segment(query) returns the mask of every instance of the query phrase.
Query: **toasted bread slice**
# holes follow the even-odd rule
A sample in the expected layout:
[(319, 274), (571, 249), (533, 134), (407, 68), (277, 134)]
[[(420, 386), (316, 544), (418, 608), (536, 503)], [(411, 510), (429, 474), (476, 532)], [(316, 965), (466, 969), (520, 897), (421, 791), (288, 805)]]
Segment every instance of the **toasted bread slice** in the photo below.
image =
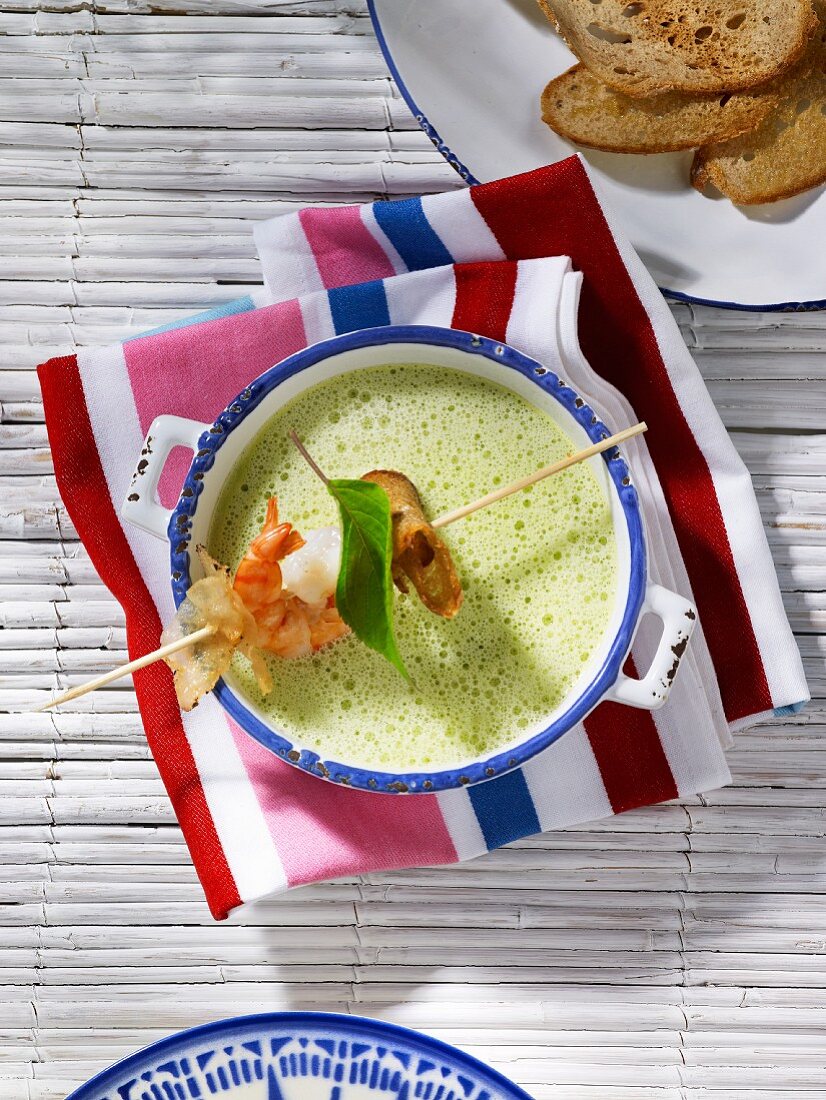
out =
[(823, 21), (810, 49), (810, 53), (794, 74), (785, 81), (785, 93), (780, 108), (772, 114), (754, 131), (731, 140), (706, 146), (696, 153), (692, 169), (692, 183), (701, 192), (710, 183), (737, 204), (750, 205), (771, 202), (791, 197), (826, 182), (826, 21)]
[(785, 72), (802, 54), (817, 24), (810, 0), (660, 0), (539, 0), (540, 5), (584, 65), (607, 85), (627, 95), (646, 97), (673, 90), (694, 93), (723, 93), (755, 88)]
[(731, 138), (756, 128), (780, 103), (779, 93), (770, 90), (710, 96), (669, 93), (646, 99), (628, 97), (607, 87), (580, 63), (548, 84), (541, 99), (543, 120), (558, 134), (580, 145), (613, 152), (644, 154), (677, 151)]

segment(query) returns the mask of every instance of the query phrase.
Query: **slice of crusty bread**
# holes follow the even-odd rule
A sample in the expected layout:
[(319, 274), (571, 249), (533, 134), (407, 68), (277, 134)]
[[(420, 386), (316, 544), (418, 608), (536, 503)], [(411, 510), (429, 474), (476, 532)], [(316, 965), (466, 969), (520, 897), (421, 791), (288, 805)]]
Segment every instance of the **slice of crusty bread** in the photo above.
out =
[(728, 141), (707, 146), (696, 152), (692, 169), (692, 183), (701, 192), (710, 183), (736, 203), (746, 205), (772, 202), (799, 194), (826, 181), (826, 4), (824, 4), (821, 26), (804, 61), (786, 80), (781, 106), (754, 131)]
[(691, 95), (684, 93), (668, 93), (645, 99), (628, 97), (606, 86), (580, 63), (548, 84), (541, 99), (543, 120), (558, 134), (580, 145), (619, 153), (658, 153), (687, 149), (737, 136), (757, 127), (779, 105), (779, 95), (771, 90), (718, 95)]
[(728, 92), (754, 88), (781, 74), (800, 57), (817, 24), (810, 0), (622, 0), (539, 0), (540, 5), (582, 63), (606, 84), (630, 96), (652, 96), (666, 91), (703, 92)]

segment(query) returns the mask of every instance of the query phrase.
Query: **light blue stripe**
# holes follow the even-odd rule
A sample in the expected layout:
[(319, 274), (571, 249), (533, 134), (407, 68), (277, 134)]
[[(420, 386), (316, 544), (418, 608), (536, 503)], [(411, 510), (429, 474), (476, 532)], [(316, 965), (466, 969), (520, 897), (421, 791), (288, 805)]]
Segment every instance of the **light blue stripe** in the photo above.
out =
[(799, 713), (804, 709), (807, 704), (807, 701), (803, 701), (797, 703), (774, 709), (774, 715), (778, 717), (791, 716)]
[(453, 264), (453, 257), (426, 219), (421, 199), (413, 198), (399, 201), (378, 202), (373, 205), (373, 211), (377, 222), (389, 239), (410, 271), (414, 271)]
[(336, 335), (373, 327), (386, 326), (390, 324), (389, 310), (384, 285), (381, 280), (352, 285), (328, 290), (328, 298)]
[(186, 317), (128, 338), (124, 343), (150, 336), (154, 336), (166, 332), (254, 310), (255, 304), (249, 295), (227, 302), (210, 310)]
[(469, 797), (484, 837), (488, 850), (492, 850), (514, 840), (541, 832), (541, 827), (527, 783), (521, 770), (516, 770), (498, 778), (487, 781), (468, 788)]

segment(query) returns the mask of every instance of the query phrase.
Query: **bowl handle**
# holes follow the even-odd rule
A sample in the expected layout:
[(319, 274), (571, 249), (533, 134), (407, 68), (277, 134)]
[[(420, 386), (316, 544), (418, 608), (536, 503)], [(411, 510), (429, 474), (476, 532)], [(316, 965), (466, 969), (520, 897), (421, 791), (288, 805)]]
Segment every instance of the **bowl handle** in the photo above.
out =
[(196, 452), (200, 438), (210, 425), (172, 415), (163, 415), (156, 418), (149, 427), (138, 464), (128, 493), (121, 507), (121, 515), (124, 520), (161, 539), (167, 539), (167, 530), (172, 512), (157, 502), (156, 497), (158, 483), (170, 452), (177, 446), (182, 446)]
[(680, 662), (696, 623), (696, 610), (687, 599), (658, 585), (649, 583), (640, 613), (640, 618), (647, 613), (655, 614), (663, 622), (663, 632), (649, 670), (642, 679), (630, 678), (621, 672), (617, 680), (605, 697), (639, 709), (654, 710), (665, 704), (679, 668)]

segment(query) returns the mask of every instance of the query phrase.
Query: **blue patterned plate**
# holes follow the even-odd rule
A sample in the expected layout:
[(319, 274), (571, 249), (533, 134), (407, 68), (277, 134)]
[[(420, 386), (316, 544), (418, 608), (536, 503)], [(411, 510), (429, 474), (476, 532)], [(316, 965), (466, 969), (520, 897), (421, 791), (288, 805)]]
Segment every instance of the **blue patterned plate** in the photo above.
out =
[(71, 1095), (67, 1100), (207, 1100), (210, 1096), (235, 1100), (531, 1100), (526, 1093), (495, 1072), (464, 1053), (429, 1037), (397, 1026), (356, 1017), (321, 1013), (287, 1012), (240, 1017), (202, 1026), (167, 1037), (105, 1070)]

